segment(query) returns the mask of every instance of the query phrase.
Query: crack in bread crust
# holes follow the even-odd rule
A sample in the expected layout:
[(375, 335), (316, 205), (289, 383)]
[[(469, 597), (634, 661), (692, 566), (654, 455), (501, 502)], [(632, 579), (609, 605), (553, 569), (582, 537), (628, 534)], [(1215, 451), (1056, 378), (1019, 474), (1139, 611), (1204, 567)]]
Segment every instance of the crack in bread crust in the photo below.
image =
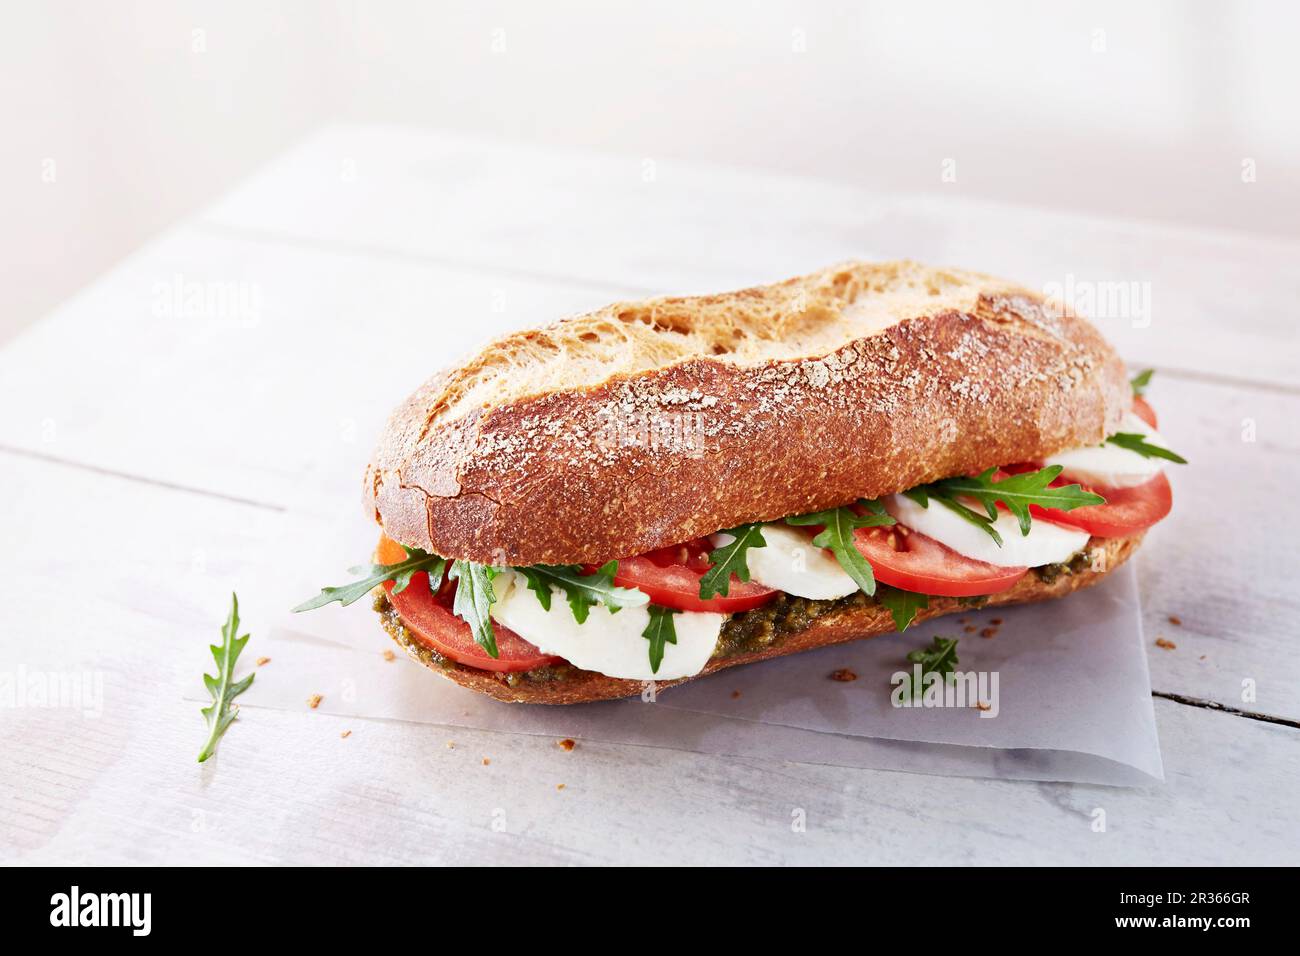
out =
[(1116, 428), (1131, 400), (1122, 362), (1091, 325), (1032, 292), (988, 277), (901, 263), (845, 265), (786, 282), (724, 295), (625, 303), (496, 341), (456, 370), (435, 376), (393, 414), (366, 473), (366, 505), (391, 539), (449, 557), (510, 565), (596, 563), (680, 542), (750, 521), (769, 520), (897, 491), (930, 481), (1099, 442)]
[[(639, 696), (646, 686), (642, 681), (615, 678), (567, 666), (544, 675), (547, 679), (510, 682), (505, 675), (456, 664), (416, 642), (387, 603), (382, 612), (385, 629), (410, 657), (458, 684), (508, 703), (570, 704)], [(895, 628), (889, 611), (877, 603), (817, 617), (810, 625), (760, 650), (713, 658), (698, 676), (706, 676), (730, 667), (894, 632)], [(1047, 584), (1032, 569), (1012, 589), (990, 597), (985, 607), (1005, 606), (1061, 598), (1077, 590), (1093, 586), (1126, 561), (1140, 545), (1144, 532), (1122, 538), (1090, 539), (1087, 548), (1094, 558), (1095, 567), (1064, 575)], [(930, 607), (917, 612), (914, 623), (972, 610), (954, 598), (930, 598)], [(656, 682), (657, 693), (695, 678)]]

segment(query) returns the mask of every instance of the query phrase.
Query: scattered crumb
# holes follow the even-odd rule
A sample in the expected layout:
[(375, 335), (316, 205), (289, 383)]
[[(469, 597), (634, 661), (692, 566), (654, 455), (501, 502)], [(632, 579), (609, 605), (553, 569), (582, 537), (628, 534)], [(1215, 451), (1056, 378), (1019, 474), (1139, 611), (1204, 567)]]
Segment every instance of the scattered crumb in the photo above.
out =
[(733, 690), (731, 694), (731, 699), (737, 699), (741, 698), (742, 694), (741, 690)]
[(270, 662), (271, 658), (265, 656), (257, 658), (256, 662), (256, 666), (263, 666)]
[(385, 661), (391, 661), (395, 660), (395, 653), (390, 649), (385, 649), (382, 655)]
[(1198, 660), (1204, 661), (1207, 659), (1207, 655), (1201, 655)]
[(989, 623), (994, 626), (1000, 626), (1004, 621), (1000, 618), (992, 618)]
[(968, 625), (963, 628), (964, 633), (973, 633), (977, 631), (977, 627), (973, 625)]
[(991, 705), (989, 703), (982, 701), (976, 701), (976, 707), (981, 711), (987, 711), (991, 709)]
[(453, 741), (447, 741), (446, 745), (448, 750), (454, 750), (456, 745)]
[(482, 765), (486, 766), (491, 764), (490, 758), (484, 757), (482, 760)]
[(307, 702), (310, 708), (316, 709), (323, 700), (323, 696), (319, 694), (313, 694), (308, 700)]
[(567, 787), (564, 783), (560, 783), (556, 785), (556, 787), (557, 791), (562, 790), (563, 790)]
[(1171, 625), (1178, 626), (1182, 626), (1182, 622), (1180, 617), (1176, 615), (1168, 615), (1168, 621)]
[(348, 738), (352, 732), (349, 728), (349, 730), (345, 730), (341, 732), (340, 737), (344, 739)]
[(846, 668), (842, 668), (835, 671), (830, 674), (830, 679), (841, 682), (848, 682), (855, 681), (857, 677), (856, 673)]
[(1171, 650), (1176, 649), (1177, 645), (1173, 642), (1169, 641), (1162, 637), (1159, 637), (1155, 642), (1156, 646), (1160, 647), (1167, 650)]
[(963, 625), (967, 623), (968, 623), (968, 618), (963, 617), (958, 619), (958, 623)]
[(994, 638), (998, 632), (998, 627), (986, 627), (979, 632), (982, 638)]
[(576, 742), (571, 738), (565, 738), (557, 741), (557, 746), (566, 751), (571, 751), (576, 747)]

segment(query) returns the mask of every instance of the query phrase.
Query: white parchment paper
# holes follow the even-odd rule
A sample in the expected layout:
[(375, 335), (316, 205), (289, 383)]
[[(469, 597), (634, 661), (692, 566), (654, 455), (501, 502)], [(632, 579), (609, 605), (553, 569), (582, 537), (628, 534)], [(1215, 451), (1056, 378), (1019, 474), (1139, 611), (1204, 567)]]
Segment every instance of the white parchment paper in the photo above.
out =
[[(244, 600), (247, 620), (262, 622), (255, 653), (273, 659), (241, 701), (242, 705), (304, 711), (308, 697), (321, 694), (320, 712), (736, 755), (939, 774), (1139, 786), (1163, 779), (1133, 568), (1123, 568), (1101, 585), (1055, 602), (956, 615), (915, 626), (903, 635), (885, 636), (733, 669), (659, 694), (653, 703), (634, 700), (562, 707), (507, 705), (470, 692), (409, 661), (380, 628), (367, 600), (295, 615), (286, 610), (328, 584), (344, 583), (348, 566), (368, 561), (376, 533), (362, 520), (332, 520), (308, 509), (287, 516), (282, 549), (299, 560), (291, 570), (267, 555), (266, 576)], [(935, 634), (959, 637), (959, 670), (997, 674), (997, 696), (985, 718), (977, 707), (897, 708), (891, 704), (890, 674), (908, 668), (907, 651), (926, 645)], [(829, 674), (845, 667), (858, 675), (854, 681), (834, 681)], [(995, 617), (1002, 621), (992, 639), (978, 634)], [(202, 700), (201, 686), (188, 691)], [(398, 651), (390, 662), (382, 652)]]

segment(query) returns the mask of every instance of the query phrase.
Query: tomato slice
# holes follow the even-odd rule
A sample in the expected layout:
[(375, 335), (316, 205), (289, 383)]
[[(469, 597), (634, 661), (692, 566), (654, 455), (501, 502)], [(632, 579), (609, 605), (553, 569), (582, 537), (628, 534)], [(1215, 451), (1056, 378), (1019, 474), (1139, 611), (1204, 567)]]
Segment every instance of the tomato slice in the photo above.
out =
[[(425, 646), (459, 663), (485, 670), (504, 672), (519, 672), (558, 662), (563, 659), (545, 654), (511, 630), (498, 623), (493, 623), (499, 657), (492, 658), (474, 641), (470, 627), (450, 610), (456, 586), (445, 580), (436, 595), (430, 588), (428, 572), (417, 572), (411, 579), (407, 587), (399, 593), (393, 592), (394, 582), (383, 583), (390, 601), (413, 638)], [(377, 554), (378, 563), (390, 564), (402, 561), (406, 556), (400, 545), (386, 536), (381, 536)]]
[(1132, 408), (1133, 412), (1153, 429), (1158, 427), (1156, 413), (1150, 404), (1141, 396), (1135, 396), (1133, 400), (1133, 404)]
[(772, 599), (779, 592), (754, 582), (742, 582), (732, 575), (727, 596), (716, 595), (708, 599), (700, 599), (700, 579), (710, 566), (708, 555), (713, 548), (708, 539), (702, 538), (684, 544), (660, 549), (643, 555), (620, 560), (614, 583), (620, 586), (640, 589), (648, 595), (652, 603), (678, 610), (735, 613), (758, 607)]
[[(1159, 474), (1142, 485), (1124, 488), (1084, 487), (1106, 498), (1105, 504), (1080, 507), (1067, 512), (1030, 505), (1031, 514), (1062, 524), (1080, 528), (1097, 537), (1123, 537), (1148, 528), (1167, 516), (1172, 507), (1172, 492), (1165, 474)], [(1051, 486), (1071, 483), (1063, 478), (1058, 478)]]
[(860, 528), (855, 533), (855, 544), (871, 565), (878, 581), (900, 589), (932, 595), (963, 597), (997, 593), (1013, 587), (1027, 571), (1027, 567), (1000, 567), (965, 557), (932, 538), (900, 525)]

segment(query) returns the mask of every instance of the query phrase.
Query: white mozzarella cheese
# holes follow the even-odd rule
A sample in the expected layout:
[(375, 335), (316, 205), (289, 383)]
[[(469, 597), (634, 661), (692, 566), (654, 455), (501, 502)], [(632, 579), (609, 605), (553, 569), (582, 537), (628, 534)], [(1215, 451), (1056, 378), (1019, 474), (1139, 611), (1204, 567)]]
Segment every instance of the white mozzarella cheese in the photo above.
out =
[[(830, 551), (814, 546), (811, 532), (779, 523), (763, 525), (762, 531), (767, 547), (747, 549), (746, 555), (752, 581), (800, 597), (817, 600), (835, 599), (854, 593), (859, 587), (843, 569)], [(734, 540), (730, 535), (721, 533), (713, 535), (713, 544), (720, 547)]]
[[(1162, 459), (1145, 457), (1138, 453), (1115, 445), (1104, 444), (1096, 446), (1070, 450), (1048, 457), (1045, 461), (1046, 465), (1062, 465), (1064, 477), (1090, 486), (1115, 488), (1130, 487), (1146, 483), (1163, 470)], [(1142, 434), (1147, 443), (1166, 448), (1170, 447), (1165, 440), (1141, 418), (1130, 412), (1121, 425), (1119, 432)]]
[(666, 644), (658, 672), (651, 671), (648, 640), (642, 635), (650, 619), (646, 607), (624, 608), (613, 614), (601, 604), (590, 608), (587, 620), (580, 625), (575, 619), (562, 591), (554, 590), (550, 611), (544, 609), (521, 575), (505, 571), (492, 582), (499, 599), (492, 605), (491, 616), (546, 653), (558, 656), (580, 668), (617, 678), (662, 681), (699, 674), (713, 654), (726, 614), (683, 612), (672, 616), (678, 642)]
[[(1064, 562), (1083, 549), (1090, 537), (1086, 532), (1036, 518), (1032, 522), (1029, 536), (1022, 535), (1016, 517), (1000, 509), (994, 526), (1004, 542), (1000, 548), (988, 533), (963, 518), (946, 506), (934, 500), (925, 508), (901, 494), (888, 496), (884, 501), (885, 508), (902, 524), (935, 540), (967, 557), (1001, 567), (1033, 567)], [(974, 502), (967, 502), (976, 510), (982, 513), (982, 506)]]

